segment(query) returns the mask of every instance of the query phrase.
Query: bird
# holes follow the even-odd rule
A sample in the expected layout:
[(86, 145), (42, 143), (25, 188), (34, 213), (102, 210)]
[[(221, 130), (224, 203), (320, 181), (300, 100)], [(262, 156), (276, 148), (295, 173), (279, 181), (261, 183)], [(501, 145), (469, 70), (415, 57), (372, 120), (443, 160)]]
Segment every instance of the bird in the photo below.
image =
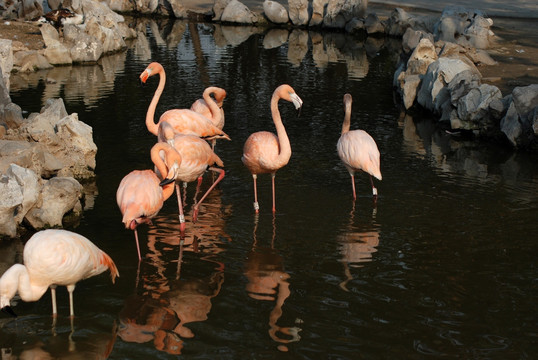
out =
[(54, 26), (58, 31), (63, 25), (70, 24), (74, 24), (76, 25), (84, 23), (84, 16), (79, 14), (75, 13), (69, 9), (65, 8), (58, 8), (60, 9), (53, 10), (34, 20), (41, 23), (48, 23)]
[(140, 81), (145, 84), (148, 78), (158, 74), (160, 78), (159, 83), (151, 102), (146, 115), (146, 126), (149, 132), (157, 136), (159, 141), (163, 141), (163, 137), (159, 130), (159, 124), (165, 122), (169, 123), (176, 132), (186, 134), (195, 135), (208, 140), (219, 138), (223, 138), (230, 140), (229, 136), (216, 126), (207, 118), (201, 114), (189, 109), (172, 109), (163, 113), (156, 124), (154, 120), (155, 111), (157, 104), (164, 89), (166, 79), (166, 75), (163, 66), (156, 62), (152, 62), (147, 67), (140, 75)]
[(343, 98), (345, 113), (344, 121), (342, 127), (341, 135), (337, 143), (337, 151), (341, 160), (351, 176), (353, 196), (353, 200), (356, 200), (355, 180), (354, 177), (355, 172), (361, 170), (369, 174), (374, 200), (376, 200), (378, 194), (373, 182), (372, 176), (382, 181), (382, 175), (380, 171), (380, 153), (374, 139), (364, 130), (354, 130), (350, 131), (350, 123), (352, 103), (352, 96), (346, 93)]
[(0, 307), (4, 309), (10, 309), (10, 300), (18, 293), (21, 299), (27, 302), (39, 300), (50, 286), (51, 289), (53, 316), (57, 318), (56, 285), (66, 286), (69, 294), (70, 316), (74, 319), (73, 292), (78, 281), (95, 276), (109, 270), (113, 284), (119, 275), (118, 269), (111, 258), (85, 237), (77, 233), (61, 229), (49, 229), (37, 232), (26, 243), (23, 252), (23, 264), (12, 265), (0, 278)]
[[(212, 121), (215, 126), (222, 130), (225, 123), (225, 119), (223, 107), (223, 101), (227, 94), (225, 90), (221, 88), (213, 86), (209, 86), (204, 90), (202, 99), (198, 99), (192, 104), (190, 109), (205, 116)], [(212, 139), (212, 148), (215, 149), (216, 139)], [(215, 98), (210, 97), (212, 93)]]
[[(133, 230), (135, 237), (139, 261), (141, 260), (141, 256), (137, 230), (138, 225), (145, 223), (151, 223), (151, 219), (156, 216), (161, 209), (165, 201), (173, 194), (174, 190), (173, 184), (165, 185), (160, 185), (162, 179), (158, 177), (154, 170), (133, 170), (123, 178), (117, 190), (116, 197), (117, 203), (123, 216), (122, 221), (127, 229)], [(169, 172), (174, 172), (180, 165), (182, 160), (180, 155), (166, 143), (158, 142), (152, 148), (150, 152), (152, 160), (160, 174), (167, 176)], [(163, 153), (165, 160), (161, 157), (161, 153)]]
[(257, 214), (259, 211), (259, 206), (257, 196), (257, 174), (270, 173), (272, 178), (272, 191), (273, 203), (272, 212), (276, 213), (275, 198), (275, 179), (276, 171), (287, 164), (291, 156), (291, 146), (278, 109), (278, 101), (281, 99), (292, 102), (297, 110), (301, 109), (303, 102), (290, 85), (284, 84), (276, 88), (271, 99), (271, 110), (273, 121), (277, 131), (277, 135), (267, 131), (262, 131), (251, 134), (245, 142), (243, 150), (242, 161), (252, 175), (254, 186), (254, 209)]
[[(178, 202), (179, 213), (179, 217), (182, 228), (181, 236), (184, 237), (185, 221), (180, 191), (179, 182), (188, 183), (200, 178), (204, 173), (208, 169), (220, 174), (202, 197), (193, 206), (193, 211), (192, 222), (196, 223), (200, 205), (207, 196), (224, 177), (225, 172), (222, 168), (224, 165), (221, 159), (213, 151), (208, 143), (199, 137), (193, 135), (179, 134), (173, 134), (168, 124), (161, 124), (165, 129), (163, 133), (167, 134), (166, 143), (175, 149), (181, 156), (182, 160), (181, 165), (173, 175), (169, 173), (161, 183), (162, 186), (171, 183), (175, 183)], [(216, 164), (218, 167), (212, 166)]]

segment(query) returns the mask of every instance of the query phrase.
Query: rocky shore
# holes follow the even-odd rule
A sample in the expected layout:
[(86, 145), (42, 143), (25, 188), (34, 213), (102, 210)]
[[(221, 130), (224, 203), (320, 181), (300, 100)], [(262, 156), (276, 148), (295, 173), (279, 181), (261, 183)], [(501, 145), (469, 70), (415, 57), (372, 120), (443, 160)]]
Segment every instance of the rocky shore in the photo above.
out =
[[(399, 7), (392, 8), (386, 16), (372, 11), (365, 0), (328, 0), (250, 1), (228, 0), (203, 1), (179, 0), (143, 1), (116, 0), (98, 1), (84, 0), (59, 2), (49, 0), (47, 9), (38, 1), (12, 1), (2, 6), (0, 30), (0, 191), (0, 236), (17, 237), (23, 225), (36, 229), (61, 226), (65, 215), (82, 213), (83, 193), (81, 182), (94, 176), (96, 148), (91, 127), (78, 120), (77, 114), (67, 114), (62, 99), (49, 99), (41, 111), (24, 118), (21, 109), (9, 98), (10, 78), (11, 73), (28, 73), (64, 65), (96, 63), (108, 55), (124, 51), (128, 40), (137, 39), (139, 32), (127, 25), (124, 15), (160, 16), (218, 23), (225, 25), (257, 27), (263, 31), (271, 29), (293, 29), (344, 32), (352, 36), (401, 38), (400, 60), (395, 70), (393, 87), (405, 112), (428, 111), (451, 132), (466, 132), (479, 138), (494, 139), (517, 150), (538, 150), (538, 84), (516, 86), (507, 94), (481, 74), (481, 70), (497, 63), (490, 54), (490, 49), (502, 41), (493, 31), (494, 20), (480, 10), (461, 7), (448, 7), (439, 15), (414, 14)], [(56, 23), (45, 19), (45, 15), (60, 8), (68, 11)]]

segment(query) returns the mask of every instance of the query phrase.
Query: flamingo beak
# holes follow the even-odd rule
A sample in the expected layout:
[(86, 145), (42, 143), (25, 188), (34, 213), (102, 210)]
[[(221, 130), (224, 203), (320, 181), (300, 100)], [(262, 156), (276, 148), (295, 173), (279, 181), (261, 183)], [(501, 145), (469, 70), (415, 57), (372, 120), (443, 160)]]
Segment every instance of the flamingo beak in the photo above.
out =
[(295, 93), (291, 93), (290, 96), (291, 100), (295, 107), (298, 112), (298, 118), (300, 115), (300, 113), (303, 103), (302, 99), (296, 94)]
[(1, 309), (1, 311), (6, 313), (14, 317), (17, 317), (16, 313), (14, 312), (10, 306), (6, 306)]
[(161, 186), (165, 186), (166, 185), (174, 182), (176, 180), (173, 178), (165, 178), (165, 179), (161, 181), (159, 185)]
[(145, 84), (147, 80), (151, 75), (151, 69), (148, 68), (144, 70), (140, 76), (140, 80), (142, 84)]

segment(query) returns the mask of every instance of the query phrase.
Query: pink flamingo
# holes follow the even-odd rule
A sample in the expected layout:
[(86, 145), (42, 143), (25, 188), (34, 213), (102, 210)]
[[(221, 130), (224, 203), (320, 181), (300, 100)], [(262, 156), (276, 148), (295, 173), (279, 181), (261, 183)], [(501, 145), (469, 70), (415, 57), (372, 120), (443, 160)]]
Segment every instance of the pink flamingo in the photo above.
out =
[(344, 94), (344, 101), (345, 115), (340, 138), (337, 144), (337, 151), (340, 158), (351, 176), (353, 195), (353, 199), (356, 200), (356, 196), (354, 174), (356, 171), (361, 170), (369, 174), (374, 198), (377, 199), (377, 190), (374, 185), (372, 177), (373, 176), (382, 181), (382, 176), (380, 170), (380, 154), (375, 141), (368, 133), (362, 130), (355, 130), (349, 131), (351, 114), (352, 98), (350, 94)]
[(272, 181), (272, 196), (273, 204), (272, 211), (276, 213), (275, 198), (275, 179), (276, 171), (287, 164), (291, 156), (291, 146), (278, 109), (278, 101), (282, 99), (293, 103), (296, 109), (300, 109), (303, 102), (295, 92), (291, 86), (284, 84), (276, 88), (271, 99), (271, 110), (273, 121), (277, 131), (277, 135), (266, 131), (262, 131), (251, 134), (244, 144), (242, 162), (252, 174), (254, 185), (254, 207), (256, 214), (260, 211), (257, 196), (257, 174), (266, 173), (271, 173)]
[(212, 150), (209, 144), (205, 141), (198, 137), (193, 135), (177, 134), (174, 135), (168, 124), (162, 124), (167, 143), (175, 149), (181, 155), (182, 163), (173, 176), (168, 175), (160, 184), (165, 185), (174, 182), (176, 183), (176, 190), (178, 201), (180, 223), (184, 225), (185, 220), (181, 198), (180, 190), (178, 182), (182, 182), (186, 183), (191, 182), (202, 177), (203, 173), (208, 169), (219, 173), (218, 177), (198, 202), (194, 203), (192, 222), (196, 223), (199, 210), (199, 206), (208, 195), (223, 178), (225, 174), (225, 170), (212, 166), (216, 165), (223, 168), (223, 162)]
[[(122, 222), (125, 224), (125, 228), (133, 230), (135, 237), (139, 261), (141, 260), (140, 248), (137, 231), (137, 226), (144, 223), (151, 223), (151, 219), (156, 216), (162, 207), (164, 202), (172, 195), (174, 188), (172, 184), (168, 185), (160, 186), (161, 179), (151, 170), (134, 170), (125, 176), (122, 180), (118, 188), (116, 195), (117, 203), (123, 216)], [(160, 174), (167, 176), (175, 171), (180, 165), (182, 160), (180, 155), (166, 143), (156, 143), (151, 150), (151, 158)], [(164, 152), (165, 161), (161, 157), (161, 152)]]
[[(209, 87), (204, 90), (202, 99), (198, 99), (192, 104), (190, 109), (205, 116), (206, 117), (211, 120), (214, 125), (218, 128), (222, 130), (224, 126), (225, 122), (224, 110), (222, 109), (224, 99), (227, 95), (225, 90), (221, 88), (217, 87)], [(213, 150), (214, 150), (216, 142), (216, 138), (211, 141)], [(212, 93), (215, 98), (214, 100), (211, 96)]]
[[(158, 62), (153, 62), (141, 73), (140, 78), (144, 84), (149, 77), (159, 74), (160, 78), (159, 83), (148, 109), (146, 117), (146, 125), (148, 130), (153, 134), (159, 136), (159, 141), (163, 141), (162, 133), (160, 135), (159, 125), (164, 122), (169, 123), (177, 133), (195, 135), (207, 139), (224, 138), (230, 140), (229, 136), (216, 126), (206, 117), (196, 112), (189, 109), (175, 109), (169, 110), (162, 114), (158, 123), (154, 122), (155, 109), (165, 86), (166, 78), (165, 72), (162, 66)], [(216, 108), (215, 115), (220, 112), (217, 104), (213, 102)]]
[(18, 291), (22, 301), (36, 301), (40, 299), (49, 287), (51, 288), (53, 317), (57, 317), (56, 290), (57, 285), (66, 286), (69, 294), (70, 316), (74, 318), (73, 292), (78, 281), (101, 274), (106, 270), (110, 270), (112, 282), (120, 275), (112, 259), (85, 237), (71, 231), (56, 229), (50, 229), (37, 232), (26, 243), (23, 253), (23, 264), (16, 264), (10, 267), (0, 278), (0, 308), (9, 309), (10, 301)]

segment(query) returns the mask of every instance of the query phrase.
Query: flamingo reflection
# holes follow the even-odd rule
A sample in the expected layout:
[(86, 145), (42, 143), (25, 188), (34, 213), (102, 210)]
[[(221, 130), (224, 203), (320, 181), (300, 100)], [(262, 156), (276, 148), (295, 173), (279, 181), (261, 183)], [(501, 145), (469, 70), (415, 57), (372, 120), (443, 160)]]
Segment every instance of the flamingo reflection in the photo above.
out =
[[(185, 339), (193, 338), (195, 334), (187, 325), (193, 322), (207, 321), (212, 305), (211, 299), (219, 294), (224, 278), (224, 266), (217, 258), (217, 254), (223, 251), (223, 243), (230, 241), (230, 236), (224, 232), (225, 221), (231, 210), (221, 204), (220, 189), (207, 198), (204, 213), (184, 241), (180, 241), (177, 231), (177, 216), (163, 212), (153, 219), (154, 226), (148, 231), (148, 248), (147, 261), (143, 263), (136, 286), (136, 292), (126, 300), (119, 317), (121, 322), (119, 336), (123, 341), (142, 343), (152, 342), (155, 349), (171, 354), (181, 354)], [(192, 216), (192, 210), (186, 216)]]
[[(376, 227), (369, 226), (364, 229), (360, 229), (354, 224), (355, 210), (355, 204), (353, 204), (348, 223), (345, 227), (342, 233), (337, 236), (337, 240), (340, 246), (339, 252), (341, 256), (340, 260), (344, 267), (344, 272), (346, 280), (342, 281), (339, 285), (343, 290), (348, 291), (347, 285), (349, 281), (353, 279), (350, 268), (357, 267), (361, 267), (363, 263), (372, 261), (372, 254), (376, 252), (379, 244), (379, 233)], [(374, 208), (372, 216), (375, 220), (376, 209)]]
[(277, 323), (283, 313), (282, 308), (286, 299), (290, 296), (289, 280), (290, 276), (284, 269), (283, 259), (274, 247), (276, 228), (275, 219), (273, 215), (273, 231), (270, 247), (263, 247), (258, 245), (256, 233), (258, 224), (258, 215), (255, 215), (255, 223), (253, 233), (253, 244), (251, 250), (248, 255), (244, 272), (248, 282), (246, 286), (246, 291), (250, 297), (257, 300), (274, 301), (275, 305), (269, 316), (269, 336), (275, 341), (281, 344), (278, 349), (282, 351), (287, 351), (285, 344), (300, 341), (299, 333), (301, 329), (297, 327), (286, 327), (278, 325)]

